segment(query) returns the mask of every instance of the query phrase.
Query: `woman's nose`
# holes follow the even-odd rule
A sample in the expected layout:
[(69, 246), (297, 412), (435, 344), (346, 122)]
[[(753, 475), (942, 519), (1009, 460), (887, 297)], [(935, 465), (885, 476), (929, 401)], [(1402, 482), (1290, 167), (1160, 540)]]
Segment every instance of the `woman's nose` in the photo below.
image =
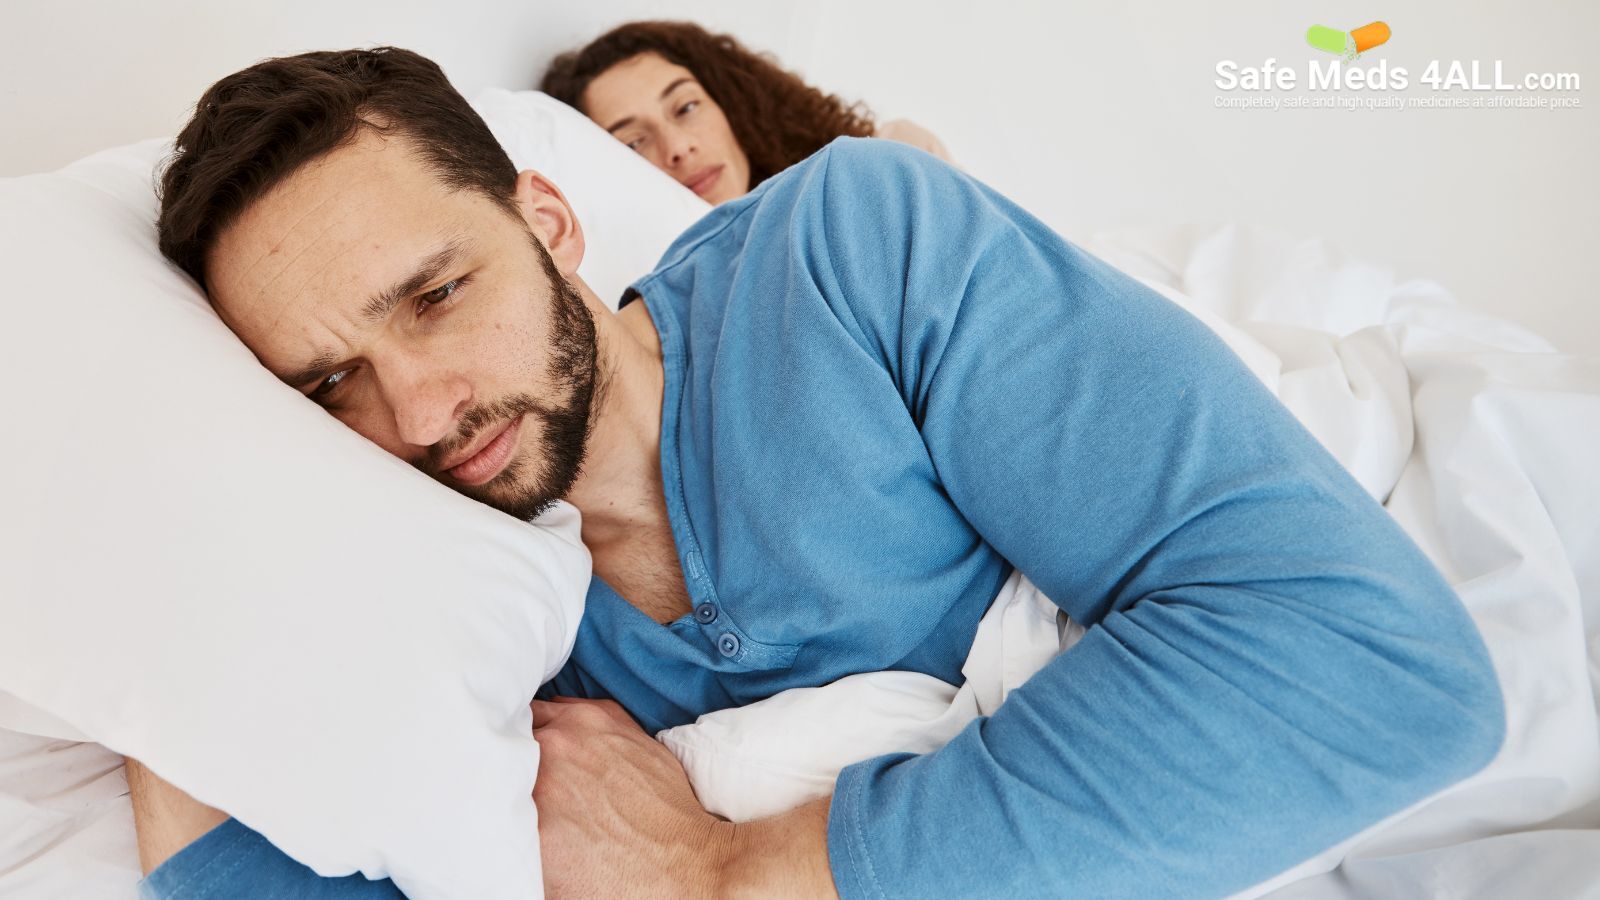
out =
[(666, 134), (664, 143), (669, 167), (677, 168), (696, 152), (696, 146), (692, 136), (682, 129), (670, 129)]

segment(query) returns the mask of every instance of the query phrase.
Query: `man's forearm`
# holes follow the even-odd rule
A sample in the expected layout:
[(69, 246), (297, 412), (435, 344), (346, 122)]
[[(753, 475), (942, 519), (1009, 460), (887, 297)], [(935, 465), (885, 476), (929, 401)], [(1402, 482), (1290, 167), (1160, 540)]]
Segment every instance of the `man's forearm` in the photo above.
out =
[(127, 758), (125, 769), (133, 810), (141, 867), (146, 875), (179, 851), (227, 820), (227, 814), (200, 803), (155, 774), (134, 759)]
[(784, 897), (811, 898), (837, 896), (829, 864), (827, 834), (830, 798), (822, 798), (785, 814), (761, 821), (734, 825), (718, 894), (730, 898), (757, 897), (765, 898)]

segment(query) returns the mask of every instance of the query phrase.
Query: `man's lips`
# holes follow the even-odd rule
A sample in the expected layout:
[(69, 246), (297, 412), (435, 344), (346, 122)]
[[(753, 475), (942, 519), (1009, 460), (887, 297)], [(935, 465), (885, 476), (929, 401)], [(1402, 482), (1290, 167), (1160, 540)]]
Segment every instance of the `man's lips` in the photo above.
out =
[(698, 195), (703, 195), (717, 182), (725, 167), (719, 164), (707, 168), (695, 173), (682, 183)]
[(492, 479), (505, 467), (514, 448), (523, 418), (519, 416), (505, 425), (494, 436), (459, 462), (445, 468), (445, 472), (457, 481), (467, 485), (479, 485)]

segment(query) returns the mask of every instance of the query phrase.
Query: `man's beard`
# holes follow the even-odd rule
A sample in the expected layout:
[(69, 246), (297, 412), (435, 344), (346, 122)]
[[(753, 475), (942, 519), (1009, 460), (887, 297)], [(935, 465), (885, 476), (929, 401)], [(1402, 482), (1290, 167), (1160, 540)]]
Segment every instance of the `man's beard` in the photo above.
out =
[(565, 388), (565, 398), (546, 402), (524, 393), (469, 408), (462, 416), (452, 448), (469, 444), (483, 427), (496, 427), (524, 415), (522, 428), (541, 427), (541, 439), (534, 453), (512, 457), (505, 469), (485, 484), (470, 486), (454, 483), (435, 469), (435, 477), (459, 492), (522, 520), (534, 518), (568, 494), (581, 472), (597, 394), (598, 370), (595, 324), (578, 290), (560, 274), (548, 252), (530, 231), (529, 239), (541, 260), (552, 290), (549, 378), (558, 389)]

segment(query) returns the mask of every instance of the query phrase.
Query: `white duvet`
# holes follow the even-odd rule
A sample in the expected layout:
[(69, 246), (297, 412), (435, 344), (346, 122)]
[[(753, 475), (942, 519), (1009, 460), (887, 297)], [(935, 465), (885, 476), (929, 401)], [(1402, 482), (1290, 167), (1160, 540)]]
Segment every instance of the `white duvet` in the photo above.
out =
[[(1397, 282), (1382, 269), (1339, 258), (1318, 241), (1300, 242), (1232, 227), (1126, 233), (1089, 241), (1087, 247), (1159, 289), (1209, 323), (1391, 513), (1453, 583), (1481, 628), (1499, 673), (1508, 707), (1508, 739), (1499, 757), (1480, 773), (1244, 894), (1299, 898), (1394, 896), (1600, 896), (1600, 482), (1592, 462), (1600, 442), (1600, 358), (1563, 356), (1526, 331), (1460, 307), (1431, 282)], [(840, 767), (885, 752), (934, 750), (972, 718), (992, 712), (1006, 694), (1082, 633), (1019, 574), (1014, 574), (982, 623), (959, 688), (914, 673), (871, 673), (710, 715), (660, 736), (681, 758), (706, 808), (738, 820), (776, 812), (828, 791)], [(0, 732), (0, 896), (132, 897), (139, 873), (118, 759), (102, 748)]]

